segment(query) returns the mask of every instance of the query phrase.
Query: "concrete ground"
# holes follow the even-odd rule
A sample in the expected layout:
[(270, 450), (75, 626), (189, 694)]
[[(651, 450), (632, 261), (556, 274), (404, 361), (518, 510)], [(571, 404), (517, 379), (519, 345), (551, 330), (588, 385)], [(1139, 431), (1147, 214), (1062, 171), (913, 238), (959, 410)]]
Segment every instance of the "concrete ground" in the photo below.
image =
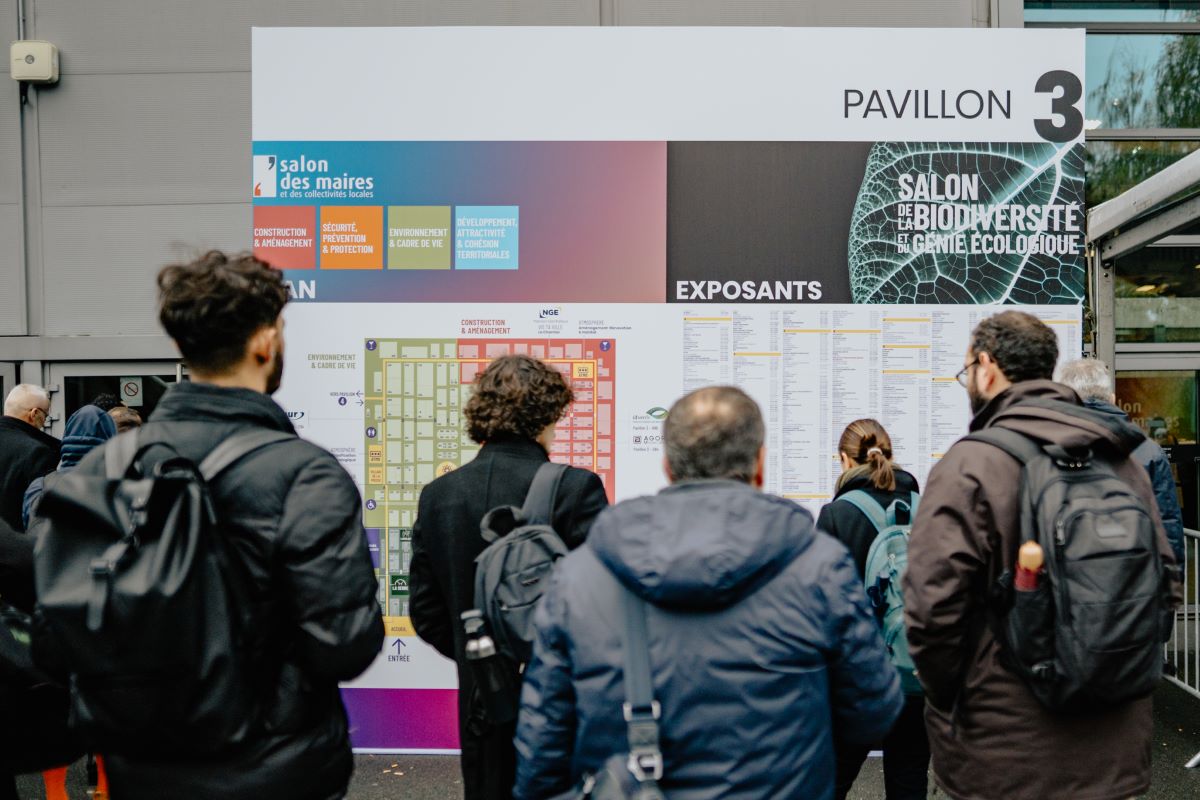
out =
[[(1151, 790), (1143, 796), (1143, 800), (1193, 800), (1200, 797), (1200, 769), (1186, 770), (1183, 764), (1200, 749), (1200, 701), (1168, 683), (1155, 694), (1155, 733), (1153, 758), (1154, 782)], [(356, 757), (356, 770), (348, 795), (348, 800), (453, 800), (463, 795), (457, 757), (448, 756), (401, 756), (361, 755)], [(880, 759), (869, 759), (848, 800), (883, 800), (882, 764)], [(83, 766), (79, 763), (70, 770), (68, 786), (72, 800), (87, 798)], [(37, 778), (20, 778), (18, 784), (22, 800), (43, 800), (44, 794)], [(930, 797), (945, 798), (945, 794), (933, 789), (932, 780)]]

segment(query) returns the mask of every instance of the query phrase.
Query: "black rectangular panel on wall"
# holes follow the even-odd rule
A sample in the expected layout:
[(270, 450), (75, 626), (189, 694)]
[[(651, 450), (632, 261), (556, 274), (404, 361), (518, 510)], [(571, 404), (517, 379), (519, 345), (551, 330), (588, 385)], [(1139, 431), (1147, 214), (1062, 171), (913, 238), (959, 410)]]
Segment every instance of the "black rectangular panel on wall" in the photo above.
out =
[(822, 302), (851, 303), (847, 248), (852, 212), (872, 142), (669, 142), (668, 147), (667, 260), (668, 298), (675, 301), (677, 281), (820, 281)]

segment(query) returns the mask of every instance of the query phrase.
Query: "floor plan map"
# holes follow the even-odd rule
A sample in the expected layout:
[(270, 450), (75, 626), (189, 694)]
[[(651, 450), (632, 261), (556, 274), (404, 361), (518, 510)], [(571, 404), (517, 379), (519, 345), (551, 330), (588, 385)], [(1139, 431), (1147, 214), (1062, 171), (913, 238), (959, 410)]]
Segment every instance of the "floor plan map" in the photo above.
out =
[(454, 338), (448, 339), (368, 339), (365, 343), (364, 431), (366, 459), (364, 521), (380, 587), (380, 601), (392, 629), (401, 630), (408, 628), (408, 572), (412, 549), (412, 533), (420, 491), (427, 483), (473, 459), (480, 447), (466, 435), (462, 414), (476, 375), (498, 356), (521, 352), (542, 359), (564, 373), (574, 393), (574, 402), (557, 428), (551, 459), (597, 472), (614, 498), (615, 342), (608, 339), (558, 338)]

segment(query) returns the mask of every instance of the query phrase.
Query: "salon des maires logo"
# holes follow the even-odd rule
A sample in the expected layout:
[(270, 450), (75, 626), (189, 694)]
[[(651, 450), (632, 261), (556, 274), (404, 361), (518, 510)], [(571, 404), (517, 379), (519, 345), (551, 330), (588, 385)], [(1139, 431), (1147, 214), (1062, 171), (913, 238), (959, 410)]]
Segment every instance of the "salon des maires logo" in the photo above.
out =
[(277, 196), (278, 178), (278, 160), (276, 155), (254, 155), (253, 160), (253, 197), (258, 198), (273, 198)]

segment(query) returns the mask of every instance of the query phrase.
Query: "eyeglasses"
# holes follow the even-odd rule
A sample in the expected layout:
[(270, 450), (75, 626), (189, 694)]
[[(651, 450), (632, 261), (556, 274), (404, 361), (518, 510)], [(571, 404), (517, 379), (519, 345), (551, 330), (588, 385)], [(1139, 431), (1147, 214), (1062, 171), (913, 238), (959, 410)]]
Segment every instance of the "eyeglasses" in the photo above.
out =
[(978, 365), (978, 359), (976, 358), (966, 365), (956, 374), (955, 379), (963, 388), (968, 388), (968, 374), (971, 367)]

